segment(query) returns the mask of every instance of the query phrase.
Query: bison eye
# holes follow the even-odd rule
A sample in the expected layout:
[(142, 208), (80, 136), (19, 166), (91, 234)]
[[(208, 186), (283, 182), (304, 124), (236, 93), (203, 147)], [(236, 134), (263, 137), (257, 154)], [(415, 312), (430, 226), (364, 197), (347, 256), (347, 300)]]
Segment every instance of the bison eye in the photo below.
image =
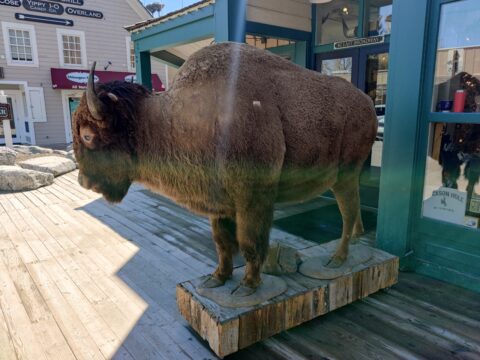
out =
[(92, 139), (93, 138), (89, 135), (84, 135), (83, 138), (86, 142), (90, 142)]

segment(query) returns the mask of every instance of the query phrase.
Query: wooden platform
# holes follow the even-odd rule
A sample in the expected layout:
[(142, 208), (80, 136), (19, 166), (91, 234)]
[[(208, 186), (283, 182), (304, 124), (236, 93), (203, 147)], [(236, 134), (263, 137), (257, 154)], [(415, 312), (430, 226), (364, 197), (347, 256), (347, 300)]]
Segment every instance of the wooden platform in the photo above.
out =
[[(213, 301), (199, 295), (196, 290), (196, 286), (201, 283), (202, 277), (177, 285), (177, 303), (180, 312), (190, 325), (203, 339), (207, 340), (212, 350), (221, 358), (260, 341), (332, 311), (395, 284), (398, 279), (398, 258), (382, 251), (372, 248), (373, 258), (364, 264), (356, 266), (349, 274), (333, 280), (320, 280), (309, 278), (298, 273), (281, 276), (288, 283), (288, 289), (285, 293), (259, 305), (234, 309), (220, 306)], [(303, 258), (321, 253), (328, 245), (321, 245), (302, 250)]]

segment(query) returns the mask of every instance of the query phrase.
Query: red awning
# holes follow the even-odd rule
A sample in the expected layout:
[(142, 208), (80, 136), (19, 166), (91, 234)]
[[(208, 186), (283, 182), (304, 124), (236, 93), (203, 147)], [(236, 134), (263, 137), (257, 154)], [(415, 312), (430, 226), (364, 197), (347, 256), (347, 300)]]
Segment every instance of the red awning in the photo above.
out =
[[(77, 89), (81, 90), (86, 89), (89, 74), (89, 70), (61, 69), (51, 68), (52, 86), (55, 89)], [(103, 83), (116, 80), (125, 81), (132, 81), (132, 76), (135, 80), (135, 73), (126, 72), (104, 71), (95, 71), (95, 82)], [(165, 88), (157, 74), (152, 74), (152, 83), (153, 91), (164, 91)]]

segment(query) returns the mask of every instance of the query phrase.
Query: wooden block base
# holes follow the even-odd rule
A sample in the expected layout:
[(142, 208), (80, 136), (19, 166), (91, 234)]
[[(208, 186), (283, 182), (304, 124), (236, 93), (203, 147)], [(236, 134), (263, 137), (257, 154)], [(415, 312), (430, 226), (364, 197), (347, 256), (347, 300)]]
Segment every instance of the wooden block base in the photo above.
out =
[[(198, 295), (195, 286), (200, 280), (196, 279), (177, 284), (177, 302), (180, 312), (190, 325), (203, 339), (207, 340), (212, 350), (221, 358), (278, 333), (296, 326), (374, 293), (381, 289), (392, 286), (397, 282), (399, 261), (397, 257), (376, 249), (372, 249), (374, 256), (367, 262), (357, 266), (349, 273), (341, 277), (331, 280), (319, 280), (306, 277), (298, 273), (281, 276), (288, 283), (288, 289), (285, 293), (259, 305), (234, 309), (222, 307), (210, 300)], [(325, 251), (325, 244), (301, 250), (304, 255), (313, 256), (317, 253)]]

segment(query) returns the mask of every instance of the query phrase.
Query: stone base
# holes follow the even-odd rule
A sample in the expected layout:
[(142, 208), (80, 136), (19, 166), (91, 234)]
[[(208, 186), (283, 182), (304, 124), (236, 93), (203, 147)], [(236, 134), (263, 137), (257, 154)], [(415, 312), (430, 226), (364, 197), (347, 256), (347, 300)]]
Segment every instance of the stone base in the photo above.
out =
[[(341, 276), (332, 280), (322, 280), (310, 278), (298, 273), (290, 274), (281, 276), (288, 286), (287, 290), (280, 295), (254, 306), (235, 308), (229, 308), (220, 305), (216, 302), (200, 295), (195, 287), (202, 278), (184, 282), (177, 285), (177, 302), (180, 312), (190, 325), (203, 339), (207, 340), (211, 348), (219, 357), (223, 357), (278, 333), (291, 328), (376, 292), (381, 289), (389, 287), (397, 282), (399, 261), (397, 257), (376, 249), (371, 249), (372, 255), (371, 259), (364, 263), (356, 265)], [(307, 256), (318, 256), (330, 251), (336, 245), (332, 243), (312, 247), (300, 251), (305, 262)]]
[(46, 156), (44, 157), (33, 158), (19, 163), (19, 165), (23, 168), (52, 174), (56, 177), (72, 171), (76, 169), (76, 164), (71, 160), (64, 157), (56, 156)]

